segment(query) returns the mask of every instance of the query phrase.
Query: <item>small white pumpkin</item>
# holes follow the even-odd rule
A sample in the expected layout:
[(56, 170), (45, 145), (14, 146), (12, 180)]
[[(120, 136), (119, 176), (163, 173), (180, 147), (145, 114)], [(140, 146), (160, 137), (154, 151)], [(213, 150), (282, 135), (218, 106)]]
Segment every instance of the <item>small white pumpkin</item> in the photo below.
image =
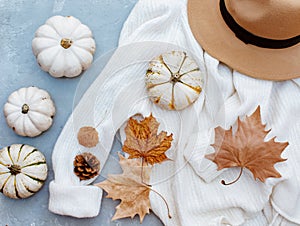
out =
[(181, 110), (187, 107), (196, 101), (202, 91), (203, 83), (203, 75), (195, 61), (184, 52), (178, 51), (174, 51), (165, 53), (153, 59), (150, 63), (146, 76), (146, 85), (150, 99), (161, 107), (168, 110)]
[(71, 16), (64, 17), (62, 16), (53, 16), (47, 20), (45, 24), (38, 28), (38, 29), (35, 33), (35, 37), (32, 42), (32, 46), (33, 52), (37, 59), (38, 63), (43, 70), (50, 73), (54, 77), (75, 77), (81, 74), (82, 70), (86, 70), (91, 65), (96, 47), (91, 30), (77, 19)]
[(44, 90), (40, 89), (36, 87), (30, 87), (26, 88), (22, 88), (14, 92), (8, 97), (8, 101), (4, 106), (4, 113), (8, 126), (12, 128), (18, 135), (23, 136), (34, 137), (39, 135), (43, 132), (49, 129), (53, 122), (53, 118), (55, 114), (55, 107), (53, 102), (49, 94)]
[(0, 150), (0, 191), (7, 197), (15, 199), (26, 198), (31, 196), (40, 190), (44, 183), (47, 177), (47, 167), (46, 160), (43, 154), (35, 148), (31, 146), (22, 144), (14, 144)]

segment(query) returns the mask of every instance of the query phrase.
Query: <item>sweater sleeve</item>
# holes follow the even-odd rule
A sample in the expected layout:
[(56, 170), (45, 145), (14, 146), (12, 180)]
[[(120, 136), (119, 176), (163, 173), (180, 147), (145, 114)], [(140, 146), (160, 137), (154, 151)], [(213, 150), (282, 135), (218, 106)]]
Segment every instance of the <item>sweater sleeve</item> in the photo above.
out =
[[(129, 103), (135, 99), (131, 96), (124, 96), (124, 90), (128, 89), (135, 77), (140, 74), (128, 73), (135, 69), (136, 65), (130, 68), (125, 67), (130, 64), (129, 59), (136, 56), (124, 57), (124, 51), (129, 51), (126, 48), (121, 50), (116, 51), (105, 68), (89, 88), (76, 107), (63, 129), (54, 148), (52, 159), (55, 178), (50, 184), (50, 191), (49, 210), (55, 213), (63, 215), (67, 215), (80, 218), (83, 217), (93, 217), (98, 215), (102, 197), (102, 190), (95, 186), (86, 186), (94, 180), (82, 181), (73, 173), (73, 162), (76, 155), (85, 152), (89, 152), (95, 155), (99, 159), (102, 169), (108, 157), (114, 139), (114, 135), (119, 128), (126, 120), (130, 110), (126, 107), (133, 106)], [(77, 143), (77, 133), (82, 126), (92, 126), (96, 128), (98, 132), (100, 141), (98, 145), (94, 148), (86, 148)], [(134, 91), (139, 92), (143, 86), (137, 81), (137, 86)], [(122, 99), (125, 105), (119, 106), (113, 103), (119, 103)], [(123, 92), (123, 96), (119, 94)]]

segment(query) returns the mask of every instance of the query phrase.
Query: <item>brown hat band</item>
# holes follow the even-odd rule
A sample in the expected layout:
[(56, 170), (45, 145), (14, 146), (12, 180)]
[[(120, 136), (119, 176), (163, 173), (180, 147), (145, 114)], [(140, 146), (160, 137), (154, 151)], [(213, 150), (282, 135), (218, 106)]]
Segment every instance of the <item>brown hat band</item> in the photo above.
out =
[(299, 43), (300, 41), (300, 35), (287, 39), (278, 40), (274, 39), (270, 39), (258, 36), (251, 33), (239, 25), (234, 19), (226, 7), (225, 2), (224, 0), (220, 0), (220, 11), (223, 18), (228, 27), (234, 32), (237, 38), (238, 38), (246, 44), (251, 44), (262, 48), (279, 49), (287, 48), (295, 45)]

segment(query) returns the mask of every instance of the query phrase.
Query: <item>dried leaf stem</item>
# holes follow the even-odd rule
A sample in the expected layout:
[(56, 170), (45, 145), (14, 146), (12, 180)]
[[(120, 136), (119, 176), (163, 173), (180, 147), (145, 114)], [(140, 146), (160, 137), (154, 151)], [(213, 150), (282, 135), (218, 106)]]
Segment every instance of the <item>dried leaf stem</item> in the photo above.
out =
[(141, 175), (141, 183), (152, 191), (156, 193), (156, 194), (160, 196), (166, 205), (168, 213), (168, 217), (171, 219), (172, 217), (170, 213), (169, 205), (168, 204), (165, 198), (158, 192), (152, 188), (152, 185), (148, 184), (143, 181), (143, 171), (144, 163), (145, 161), (143, 157), (142, 160)]
[(231, 185), (237, 182), (240, 178), (243, 172), (244, 167), (241, 167), (241, 169), (238, 177), (233, 181), (229, 183), (226, 183), (225, 180), (222, 180), (221, 183), (226, 186)]
[(152, 185), (145, 183), (143, 177), (143, 171), (145, 160), (142, 156), (141, 160), (142, 158), (142, 162), (141, 166), (142, 164), (141, 171), (141, 180), (142, 184), (143, 184), (149, 187), (152, 187)]
[(147, 186), (150, 190), (154, 192), (161, 197), (165, 204), (167, 208), (168, 214), (168, 216), (171, 220), (172, 217), (170, 213), (169, 205), (168, 204), (165, 198), (158, 192), (152, 188), (148, 186)]

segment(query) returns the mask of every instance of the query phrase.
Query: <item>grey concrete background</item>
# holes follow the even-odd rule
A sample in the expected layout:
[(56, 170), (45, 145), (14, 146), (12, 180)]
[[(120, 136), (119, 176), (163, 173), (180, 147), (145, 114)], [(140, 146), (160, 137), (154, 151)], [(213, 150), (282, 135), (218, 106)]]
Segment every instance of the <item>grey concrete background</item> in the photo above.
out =
[[(117, 225), (141, 225), (137, 216), (132, 220), (127, 219), (110, 222), (116, 206), (119, 202), (104, 198), (102, 202), (102, 208), (98, 217), (90, 219), (78, 219), (56, 215), (48, 212), (48, 186), (53, 177), (51, 157), (53, 147), (67, 119), (72, 112), (74, 99), (76, 95), (76, 89), (80, 80), (89, 84), (96, 75), (93, 70), (86, 71), (90, 74), (90, 81), (84, 81), (85, 75), (72, 79), (56, 79), (41, 70), (38, 66), (31, 49), (31, 43), (35, 30), (53, 15), (71, 15), (78, 18), (83, 23), (89, 26), (93, 32), (97, 47), (94, 59), (98, 59), (97, 63), (103, 63), (101, 56), (117, 46), (118, 38), (123, 24), (137, 0), (11, 0), (0, 0), (0, 75), (0, 148), (16, 143), (25, 143), (36, 147), (44, 153), (48, 162), (49, 174), (46, 184), (41, 191), (29, 199), (21, 200), (12, 200), (0, 194), (0, 225), (19, 226), (65, 226), (90, 225), (94, 226)], [(6, 124), (2, 109), (10, 93), (22, 87), (33, 86), (48, 90), (56, 104), (57, 112), (53, 125), (49, 131), (36, 138), (24, 138), (16, 135)], [(98, 181), (103, 180), (108, 173), (118, 173), (120, 169), (116, 160), (116, 152), (122, 149), (116, 138), (109, 160), (106, 164)], [(153, 213), (145, 218), (142, 225), (162, 225)]]

